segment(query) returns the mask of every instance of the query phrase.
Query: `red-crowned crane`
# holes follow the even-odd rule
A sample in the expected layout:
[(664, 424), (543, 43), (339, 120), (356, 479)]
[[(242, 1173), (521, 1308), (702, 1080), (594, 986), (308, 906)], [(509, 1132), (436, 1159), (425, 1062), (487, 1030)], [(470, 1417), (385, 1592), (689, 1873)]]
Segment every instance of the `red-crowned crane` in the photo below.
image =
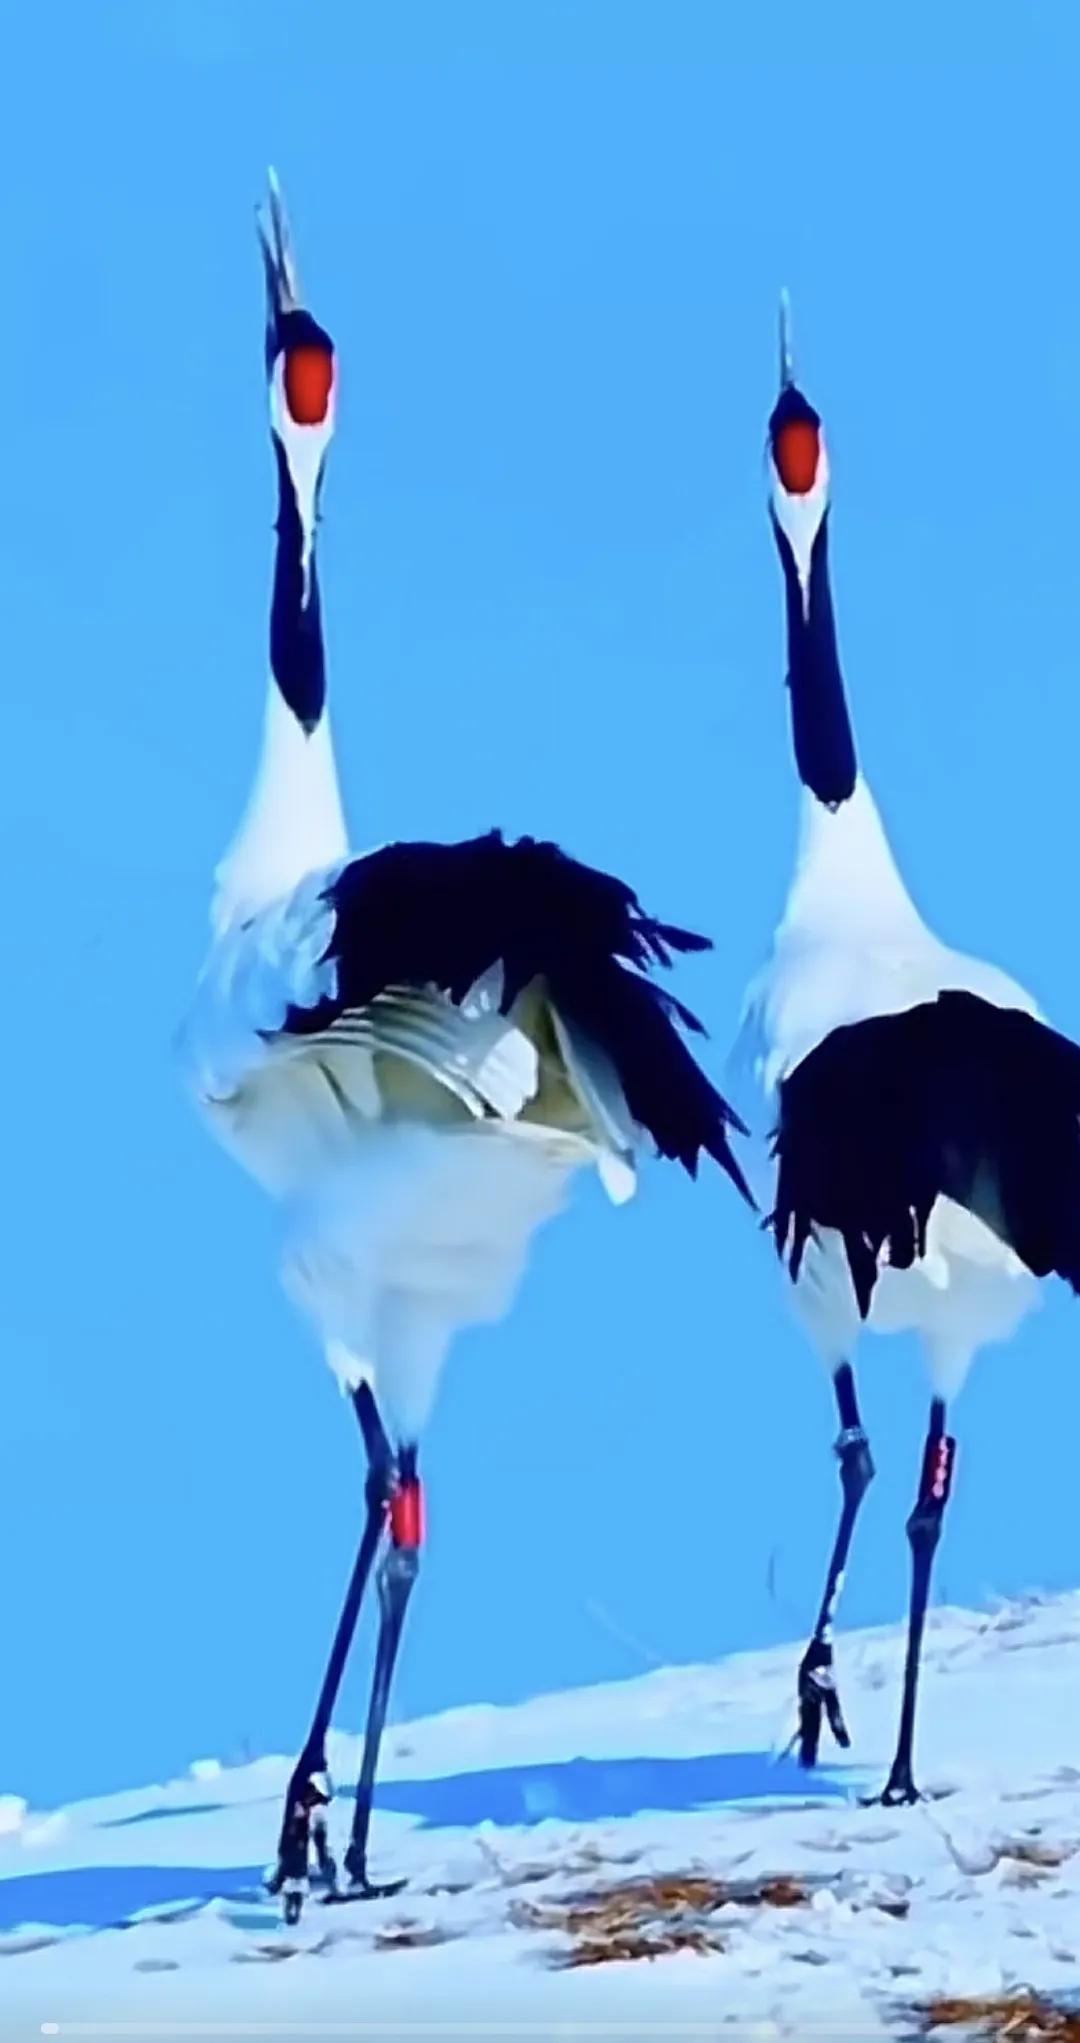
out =
[(913, 1741), (919, 1661), (932, 1565), (953, 1477), (955, 1449), (946, 1414), (981, 1346), (1008, 1338), (1037, 1300), (1040, 1280), (1055, 1272), (1080, 1290), (1080, 1049), (1047, 1026), (1027, 992), (997, 968), (949, 949), (926, 927), (903, 884), (858, 760), (839, 661), (829, 576), (829, 471), (821, 419), (794, 381), (785, 305), (781, 317), (781, 389), (769, 422), (771, 520), (785, 583), (790, 714), (801, 795), (801, 825), (794, 875), (769, 962), (749, 992), (744, 1028), (774, 1121), (777, 1170), (772, 1226), (801, 1320), (832, 1374), (838, 1411), (842, 1510), (818, 1619), (799, 1672), (799, 1753), (806, 1766), (817, 1760), (823, 1713), (842, 1748), (850, 1744), (837, 1690), (831, 1627), (859, 1505), (874, 1470), (856, 1396), (853, 1360), (862, 1331), (917, 1333), (933, 1395), (916, 1499), (907, 1527), (912, 1553), (911, 1604), (899, 1737), (883, 1800), (914, 1802)]
[[(306, 1310), (359, 1422), (368, 1459), (365, 1527), (312, 1724), (288, 1788), (273, 1886), (295, 1921), (313, 1869), (336, 1898), (369, 1895), (368, 1836), (376, 1762), (396, 1655), (423, 1534), (417, 1446), (451, 1338), (461, 1326), (499, 1319), (512, 1301), (535, 1229), (559, 1208), (573, 1173), (593, 1165), (616, 1202), (633, 1192), (638, 1154), (649, 1146), (693, 1173), (704, 1150), (744, 1189), (727, 1137), (735, 1117), (693, 1059), (679, 1030), (696, 1022), (649, 974), (705, 940), (647, 915), (628, 884), (529, 837), (508, 843), (497, 831), (462, 843), (397, 842), (358, 856), (349, 849), (328, 722), (316, 550), (318, 502), (335, 419), (336, 357), (330, 337), (303, 306), (280, 196), (273, 182), (261, 233), (268, 292), (266, 360), (279, 501), (265, 729), (253, 791), (238, 837), (216, 874), (212, 946), (181, 1041), (190, 1082), (216, 1136), (279, 1201), (285, 1222), (285, 1283)], [(326, 1736), (365, 1586), (379, 1553), (380, 1635), (344, 1882), (328, 1846)]]

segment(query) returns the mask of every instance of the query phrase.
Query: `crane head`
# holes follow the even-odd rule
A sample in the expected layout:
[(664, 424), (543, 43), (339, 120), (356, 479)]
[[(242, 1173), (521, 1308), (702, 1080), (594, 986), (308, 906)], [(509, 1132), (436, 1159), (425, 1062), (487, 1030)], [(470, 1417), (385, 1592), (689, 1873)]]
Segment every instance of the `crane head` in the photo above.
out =
[(267, 289), (266, 362), (274, 429), (287, 445), (295, 434), (319, 435), (324, 442), (333, 430), (336, 367), (334, 345), (329, 335), (308, 312), (302, 302), (292, 241), (277, 176), (270, 170), (267, 199), (257, 219)]
[(813, 544), (829, 506), (829, 469), (821, 418), (795, 382), (791, 336), (790, 307), (786, 292), (782, 294), (780, 307), (780, 388), (768, 425), (771, 478), (771, 511), (775, 524), (788, 540), (802, 584), (808, 581)]

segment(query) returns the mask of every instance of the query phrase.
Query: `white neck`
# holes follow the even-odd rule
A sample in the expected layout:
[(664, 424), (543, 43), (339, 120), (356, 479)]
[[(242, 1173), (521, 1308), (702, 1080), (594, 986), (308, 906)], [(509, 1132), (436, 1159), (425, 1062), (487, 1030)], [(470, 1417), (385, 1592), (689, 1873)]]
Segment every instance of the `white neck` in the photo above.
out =
[(272, 678), (269, 686), (261, 755), (248, 805), (236, 839), (217, 868), (211, 920), (219, 934), (290, 891), (307, 873), (331, 864), (347, 853), (348, 841), (327, 713), (323, 713), (310, 737), (306, 735)]
[(778, 940), (804, 937), (814, 941), (851, 936), (865, 942), (880, 937), (912, 936), (926, 930), (897, 869), (877, 808), (861, 774), (850, 797), (832, 811), (805, 788), (802, 795), (799, 838), (795, 871), (778, 932)]

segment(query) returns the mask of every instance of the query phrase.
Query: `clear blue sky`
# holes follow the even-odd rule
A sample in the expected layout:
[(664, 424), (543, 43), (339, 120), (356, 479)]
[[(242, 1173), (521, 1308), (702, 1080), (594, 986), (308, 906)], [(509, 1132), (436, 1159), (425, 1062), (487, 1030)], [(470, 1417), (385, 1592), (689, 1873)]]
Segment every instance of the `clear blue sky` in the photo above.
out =
[[(356, 840), (533, 829), (627, 873), (656, 911), (712, 930), (719, 947), (679, 980), (713, 1025), (716, 1070), (784, 891), (796, 811), (782, 683), (781, 601), (761, 473), (779, 284), (791, 285), (803, 381), (827, 418), (836, 482), (834, 562), (842, 642), (865, 759), (917, 899), (943, 936), (1009, 964), (1065, 1028), (1080, 1031), (1075, 892), (1080, 686), (1076, 649), (1080, 287), (1075, 235), (1080, 24), (1072, 7), (517, 3), (99, 0), (12, 13), (5, 34), (2, 378), (4, 701), (0, 840), (5, 886), (2, 1382), (0, 1786), (47, 1801), (166, 1774), (201, 1754), (294, 1749), (303, 1733), (359, 1522), (362, 1474), (352, 1418), (276, 1285), (272, 1213), (198, 1126), (176, 1082), (169, 1043), (203, 948), (208, 879), (246, 788), (261, 709), (273, 504), (252, 209), (269, 159), (281, 167), (313, 307), (340, 343), (342, 399), (321, 538), (333, 700)], [(513, 1321), (460, 1343), (425, 1450), (432, 1537), (402, 1661), (398, 1714), (614, 1675), (798, 1634), (812, 1617), (836, 1507), (831, 1398), (788, 1315), (768, 1252), (718, 1177), (697, 1188), (657, 1169), (635, 1208), (616, 1214), (591, 1190), (542, 1242)], [(1011, 1349), (985, 1356), (958, 1409), (962, 1462), (938, 1583), (954, 1599), (1076, 1581), (1080, 1314), (1058, 1295)], [(924, 1394), (902, 1343), (870, 1346), (863, 1383), (879, 1463), (842, 1615), (854, 1624), (901, 1613)], [(367, 1660), (349, 1678), (341, 1720), (362, 1719)]]

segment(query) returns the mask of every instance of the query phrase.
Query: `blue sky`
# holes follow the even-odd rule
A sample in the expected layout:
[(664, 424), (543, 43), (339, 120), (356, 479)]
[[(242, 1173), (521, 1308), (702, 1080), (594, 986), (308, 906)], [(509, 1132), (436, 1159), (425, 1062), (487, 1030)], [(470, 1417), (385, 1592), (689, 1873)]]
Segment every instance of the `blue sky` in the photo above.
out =
[[(5, 672), (0, 838), (5, 888), (5, 1262), (0, 1294), (2, 1615), (0, 1787), (48, 1801), (168, 1774), (199, 1754), (294, 1749), (303, 1734), (360, 1518), (362, 1475), (352, 1420), (275, 1282), (273, 1214), (193, 1119), (169, 1047), (203, 948), (208, 878), (244, 795), (261, 713), (273, 505), (252, 210), (269, 159), (282, 171), (312, 306), (340, 344), (342, 397), (321, 535), (332, 696), (355, 839), (533, 829), (626, 873), (657, 912), (711, 930), (718, 948), (679, 979), (712, 1026), (716, 1070), (781, 903), (796, 817), (783, 692), (780, 581), (765, 520), (762, 441), (773, 388), (776, 290), (791, 286), (802, 380), (827, 419), (835, 480), (834, 567), (842, 646), (864, 759), (919, 905), (946, 938), (1009, 964), (1064, 1028), (1080, 1032), (1074, 889), (1080, 690), (1075, 631), (1080, 319), (1074, 130), (1080, 31), (1071, 8), (587, 4), (100, 3), (25, 10), (7, 25), (2, 328)], [(513, 1321), (460, 1342), (425, 1449), (431, 1540), (403, 1654), (397, 1714), (621, 1674), (799, 1634), (812, 1618), (836, 1507), (831, 1398), (788, 1313), (768, 1251), (718, 1177), (694, 1187), (657, 1168), (636, 1207), (616, 1214), (590, 1189), (541, 1243)], [(1056, 1295), (1010, 1349), (984, 1356), (956, 1413), (962, 1454), (938, 1586), (956, 1600), (1075, 1581), (1080, 1318)], [(862, 1374), (878, 1465), (842, 1611), (852, 1624), (900, 1614), (925, 1392), (903, 1342), (869, 1346)], [(362, 1719), (367, 1661), (348, 1678), (341, 1720)]]

